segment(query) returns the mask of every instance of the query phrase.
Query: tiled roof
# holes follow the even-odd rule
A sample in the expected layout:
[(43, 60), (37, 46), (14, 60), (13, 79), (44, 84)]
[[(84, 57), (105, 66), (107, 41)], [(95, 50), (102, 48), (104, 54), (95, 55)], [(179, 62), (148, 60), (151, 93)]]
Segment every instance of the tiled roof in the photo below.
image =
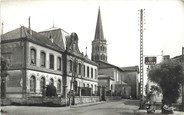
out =
[[(102, 67), (103, 70), (104, 68), (115, 68), (118, 69), (119, 71), (122, 71), (122, 69), (117, 66), (111, 64), (103, 61), (100, 61), (101, 60), (97, 61), (98, 64), (103, 63), (103, 64), (106, 64), (106, 67)], [(99, 66), (101, 66), (99, 65)], [(101, 67), (100, 68), (101, 68)]]
[(101, 74), (102, 75), (98, 75), (98, 79), (108, 79), (115, 80), (113, 78), (107, 75)]
[(131, 66), (127, 67), (122, 67), (120, 68), (124, 71), (134, 71), (139, 72), (139, 67), (137, 66)]
[(59, 28), (54, 27), (40, 32), (39, 33), (49, 38), (52, 38), (55, 44), (60, 47), (60, 48), (64, 50), (65, 48), (66, 50), (66, 42), (65, 44), (66, 40), (66, 37), (65, 39), (66, 35), (70, 35), (68, 33), (60, 28)]
[(2, 35), (2, 41), (12, 40), (17, 39), (22, 39), (20, 38), (27, 39), (32, 42), (48, 47), (54, 49), (58, 51), (62, 51), (62, 49), (55, 44), (50, 41), (52, 40), (48, 40), (50, 39), (46, 37), (32, 30), (31, 29), (31, 33), (30, 35), (29, 29), (23, 26), (21, 26), (21, 27), (6, 33)]
[(122, 81), (118, 81), (117, 80), (116, 85), (128, 85), (128, 84)]

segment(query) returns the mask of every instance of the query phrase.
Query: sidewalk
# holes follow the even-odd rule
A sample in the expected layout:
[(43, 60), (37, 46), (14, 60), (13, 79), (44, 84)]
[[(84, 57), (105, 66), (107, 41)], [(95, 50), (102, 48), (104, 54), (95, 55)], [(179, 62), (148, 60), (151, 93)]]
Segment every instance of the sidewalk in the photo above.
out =
[(184, 115), (184, 112), (180, 111), (174, 111), (173, 114), (161, 114), (161, 110), (156, 110), (155, 113), (149, 114), (151, 113), (148, 114), (146, 110), (138, 110), (134, 113), (137, 113), (139, 115)]

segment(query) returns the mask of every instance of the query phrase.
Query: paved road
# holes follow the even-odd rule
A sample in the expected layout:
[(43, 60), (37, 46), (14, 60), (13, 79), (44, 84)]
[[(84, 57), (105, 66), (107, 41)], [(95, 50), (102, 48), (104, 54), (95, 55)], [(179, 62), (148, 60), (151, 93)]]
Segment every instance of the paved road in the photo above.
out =
[[(1, 115), (144, 115), (146, 114), (146, 110), (138, 110), (138, 103), (140, 102), (133, 100), (120, 100), (116, 101), (110, 101), (97, 104), (93, 105), (87, 105), (89, 104), (73, 106), (69, 107), (47, 107), (29, 106), (9, 106), (3, 107), (3, 111), (4, 110), (8, 113), (4, 113)], [(156, 113), (156, 115), (160, 114), (158, 113)]]

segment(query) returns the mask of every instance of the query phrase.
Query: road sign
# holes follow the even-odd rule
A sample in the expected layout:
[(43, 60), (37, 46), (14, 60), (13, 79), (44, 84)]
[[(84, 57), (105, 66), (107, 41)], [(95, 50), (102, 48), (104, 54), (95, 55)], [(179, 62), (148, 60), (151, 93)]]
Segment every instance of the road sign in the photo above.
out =
[(145, 64), (148, 65), (152, 65), (156, 64), (156, 57), (152, 56), (153, 57), (145, 57)]

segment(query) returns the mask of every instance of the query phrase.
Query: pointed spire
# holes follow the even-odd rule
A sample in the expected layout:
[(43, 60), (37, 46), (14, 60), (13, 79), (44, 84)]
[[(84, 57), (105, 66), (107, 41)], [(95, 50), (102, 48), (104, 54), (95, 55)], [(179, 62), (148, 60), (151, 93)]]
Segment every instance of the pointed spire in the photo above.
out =
[(104, 40), (103, 29), (101, 17), (100, 7), (99, 5), (98, 14), (96, 26), (95, 36), (95, 40)]

